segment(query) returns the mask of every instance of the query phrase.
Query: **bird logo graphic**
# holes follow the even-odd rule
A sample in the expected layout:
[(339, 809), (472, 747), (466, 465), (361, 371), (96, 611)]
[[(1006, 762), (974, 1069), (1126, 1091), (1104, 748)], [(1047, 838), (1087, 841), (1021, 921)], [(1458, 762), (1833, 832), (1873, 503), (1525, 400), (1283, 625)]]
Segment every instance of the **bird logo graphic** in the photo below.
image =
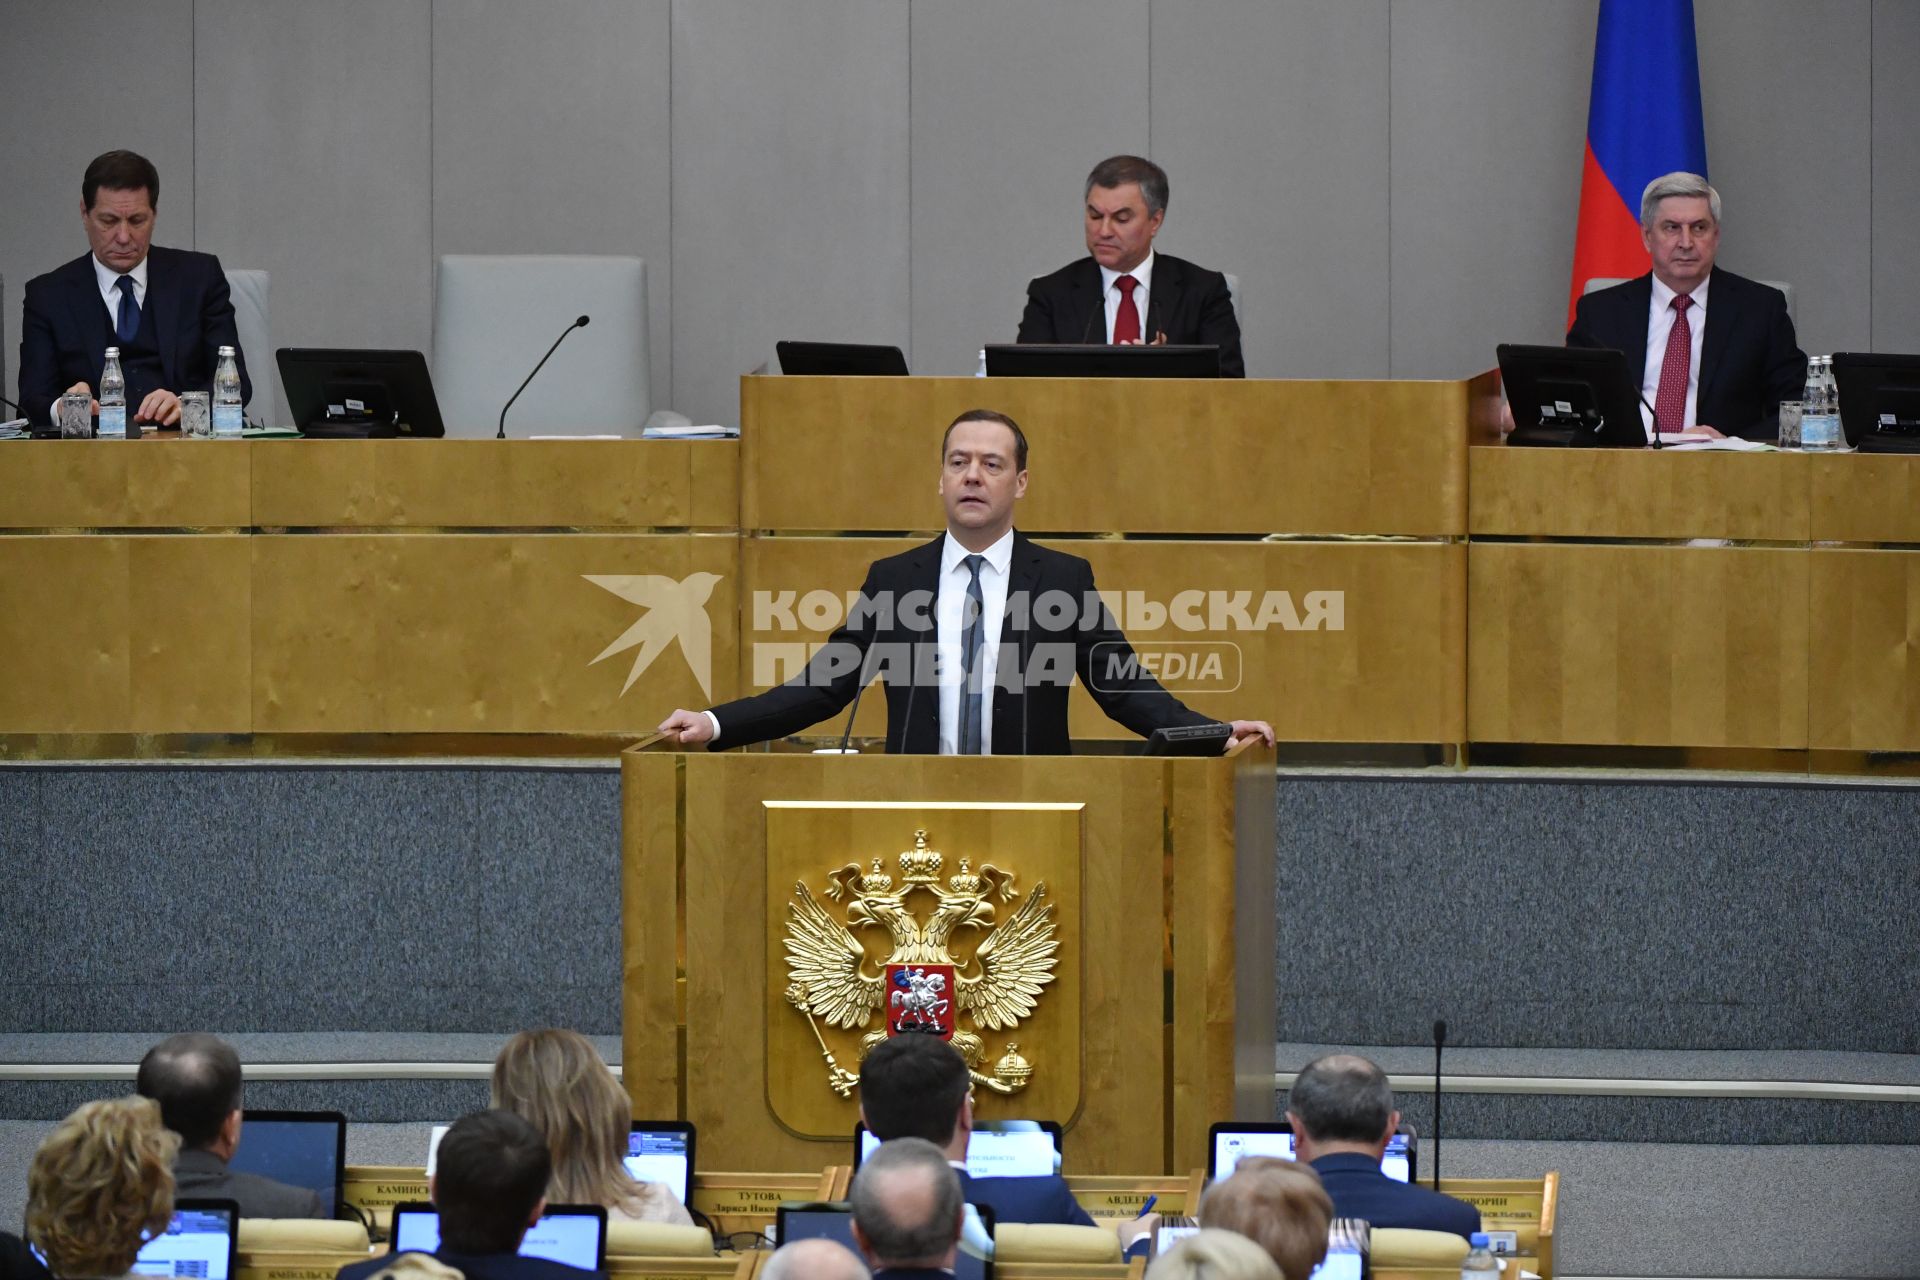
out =
[(704, 696), (711, 700), (711, 624), (705, 605), (722, 576), (708, 572), (696, 572), (680, 580), (658, 575), (583, 575), (586, 580), (631, 603), (641, 606), (647, 611), (593, 659), (591, 665), (630, 648), (639, 647), (621, 692), (623, 696), (668, 646), (676, 640)]

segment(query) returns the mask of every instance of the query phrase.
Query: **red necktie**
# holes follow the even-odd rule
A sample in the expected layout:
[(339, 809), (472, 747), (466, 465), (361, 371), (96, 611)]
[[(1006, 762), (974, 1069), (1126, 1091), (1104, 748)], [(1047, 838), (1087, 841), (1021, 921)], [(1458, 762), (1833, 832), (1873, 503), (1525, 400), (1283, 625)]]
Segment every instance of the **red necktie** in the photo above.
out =
[(1679, 432), (1685, 427), (1685, 413), (1691, 358), (1691, 332), (1687, 314), (1692, 299), (1686, 295), (1676, 295), (1671, 304), (1675, 314), (1661, 368), (1654, 406), (1657, 430), (1664, 432)]
[(1121, 298), (1114, 323), (1113, 338), (1114, 343), (1139, 342), (1141, 335), (1140, 318), (1133, 297), (1133, 292), (1138, 283), (1131, 275), (1123, 275), (1114, 282), (1121, 292)]

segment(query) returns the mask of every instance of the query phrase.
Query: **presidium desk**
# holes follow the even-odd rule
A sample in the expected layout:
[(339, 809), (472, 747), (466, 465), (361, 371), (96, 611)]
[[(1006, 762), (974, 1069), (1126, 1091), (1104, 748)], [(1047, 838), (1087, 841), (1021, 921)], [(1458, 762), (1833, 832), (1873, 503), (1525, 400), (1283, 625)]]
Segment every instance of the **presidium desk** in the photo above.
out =
[[(1179, 381), (743, 378), (740, 442), (490, 441), (16, 442), (0, 446), (0, 752), (17, 757), (480, 753), (610, 755), (673, 708), (726, 700), (786, 677), (841, 618), (867, 563), (938, 532), (938, 436), (961, 409), (993, 407), (1022, 421), (1033, 447), (1020, 527), (1089, 561), (1149, 668), (1201, 712), (1272, 720), (1290, 752), (1463, 761), (1587, 747), (1693, 764), (1739, 753), (1775, 767), (1865, 767), (1919, 749), (1920, 458), (1514, 450), (1495, 444), (1496, 376), (1453, 382)], [(1127, 736), (1076, 694), (1071, 732), (1091, 744)], [(868, 700), (855, 734), (880, 735), (883, 700)]]

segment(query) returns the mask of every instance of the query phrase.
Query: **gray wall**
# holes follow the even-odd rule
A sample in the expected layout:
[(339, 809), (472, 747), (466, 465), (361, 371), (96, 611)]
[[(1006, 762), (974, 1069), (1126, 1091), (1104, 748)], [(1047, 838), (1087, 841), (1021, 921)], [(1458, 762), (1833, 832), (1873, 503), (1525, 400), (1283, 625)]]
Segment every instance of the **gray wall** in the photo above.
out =
[[(1012, 335), (1026, 280), (1079, 254), (1078, 184), (1090, 162), (1116, 149), (1144, 149), (1169, 167), (1175, 184), (1164, 248), (1242, 276), (1249, 369), (1255, 376), (1452, 377), (1489, 365), (1496, 340), (1553, 340), (1564, 315), (1597, 0), (976, 0), (968, 5), (891, 0), (520, 0), (89, 0), (88, 25), (139, 51), (140, 75), (102, 78), (68, 8), (35, 0), (0, 0), (8, 57), (8, 127), (0, 132), (0, 262), (16, 341), (20, 284), (84, 248), (75, 218), (78, 175), (89, 156), (118, 144), (146, 151), (163, 170), (162, 239), (273, 272), (276, 343), (430, 346), (433, 257), (441, 252), (633, 252), (649, 260), (655, 397), (700, 419), (735, 420), (738, 374), (770, 357), (778, 336), (900, 342), (918, 373), (970, 373), (979, 344)], [(1805, 348), (1920, 350), (1920, 101), (1904, 87), (1920, 51), (1920, 7), (1907, 0), (1696, 0), (1710, 167), (1729, 204), (1723, 261), (1746, 274), (1793, 281)]]

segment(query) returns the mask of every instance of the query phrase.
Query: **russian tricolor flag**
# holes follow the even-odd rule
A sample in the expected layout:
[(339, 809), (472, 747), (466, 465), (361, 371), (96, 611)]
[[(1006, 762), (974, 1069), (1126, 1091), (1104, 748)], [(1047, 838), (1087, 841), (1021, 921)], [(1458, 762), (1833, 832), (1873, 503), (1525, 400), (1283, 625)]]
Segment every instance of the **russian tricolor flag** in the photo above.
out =
[(1687, 171), (1707, 176), (1707, 168), (1692, 0), (1600, 0), (1586, 147), (1567, 322), (1571, 328), (1575, 305), (1588, 278), (1639, 277), (1651, 267), (1639, 226), (1639, 201), (1646, 184), (1668, 172)]

